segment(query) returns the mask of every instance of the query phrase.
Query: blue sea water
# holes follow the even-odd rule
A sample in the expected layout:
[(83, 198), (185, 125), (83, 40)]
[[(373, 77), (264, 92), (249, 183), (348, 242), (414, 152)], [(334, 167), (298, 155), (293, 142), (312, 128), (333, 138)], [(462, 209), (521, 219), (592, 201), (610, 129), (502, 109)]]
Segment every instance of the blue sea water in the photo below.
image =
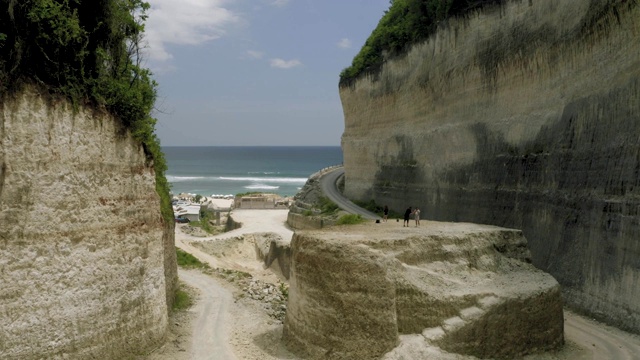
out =
[(275, 193), (284, 196), (294, 196), (304, 184), (310, 175), (326, 167), (341, 164), (343, 160), (341, 148), (336, 146), (331, 147), (267, 146), (239, 147), (172, 147), (162, 147), (168, 166), (166, 176), (171, 186), (171, 193), (178, 194), (183, 192), (199, 194), (204, 196), (235, 194), (253, 191)]

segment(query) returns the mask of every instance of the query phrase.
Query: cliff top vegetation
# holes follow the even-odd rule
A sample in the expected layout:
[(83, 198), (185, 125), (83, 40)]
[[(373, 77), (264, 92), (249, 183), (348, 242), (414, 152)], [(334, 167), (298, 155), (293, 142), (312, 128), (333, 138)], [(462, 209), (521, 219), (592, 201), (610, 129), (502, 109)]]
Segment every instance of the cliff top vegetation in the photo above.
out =
[(359, 76), (364, 73), (377, 71), (384, 62), (385, 57), (398, 55), (402, 53), (411, 45), (425, 39), (435, 31), (439, 23), (451, 17), (464, 14), (490, 4), (500, 4), (504, 0), (391, 0), (389, 9), (385, 13), (359, 52), (354, 58), (350, 67), (344, 69), (340, 75), (340, 86), (348, 86)]
[(156, 85), (149, 70), (142, 67), (141, 44), (147, 11), (151, 5), (141, 0), (3, 0), (0, 6), (0, 97), (19, 89), (24, 83), (35, 83), (47, 89), (51, 93), (63, 95), (72, 101), (75, 105), (89, 103), (97, 107), (103, 107), (120, 120), (143, 146), (147, 154), (153, 161), (156, 174), (156, 185), (163, 202), (163, 216), (173, 222), (169, 196), (169, 188), (165, 177), (166, 165), (155, 130), (156, 121), (151, 115), (156, 97)]

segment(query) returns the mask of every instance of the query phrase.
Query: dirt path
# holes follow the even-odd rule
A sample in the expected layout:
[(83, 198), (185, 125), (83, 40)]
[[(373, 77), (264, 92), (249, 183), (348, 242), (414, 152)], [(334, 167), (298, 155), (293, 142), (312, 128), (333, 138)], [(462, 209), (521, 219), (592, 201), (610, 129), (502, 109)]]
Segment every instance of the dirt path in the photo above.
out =
[[(198, 292), (197, 305), (189, 310), (188, 320), (180, 320), (188, 323), (181, 326), (172, 325), (172, 335), (168, 344), (146, 360), (176, 360), (225, 359), (260, 360), (297, 359), (281, 344), (282, 325), (267, 316), (263, 309), (250, 301), (242, 298), (234, 298), (233, 292), (239, 290), (222, 280), (195, 270), (189, 271), (179, 269), (179, 280)], [(233, 212), (234, 220), (242, 223), (242, 227), (233, 231), (213, 236), (201, 238), (186, 234), (180, 230), (181, 225), (177, 224), (175, 242), (177, 247), (193, 255), (213, 268), (233, 269), (252, 273), (255, 278), (277, 281), (279, 277), (272, 270), (263, 269), (262, 264), (247, 250), (241, 258), (232, 256), (216, 257), (205, 252), (192, 244), (197, 242), (222, 240), (254, 233), (274, 232), (284, 239), (290, 240), (293, 232), (285, 226), (288, 210), (242, 210), (238, 209)], [(247, 257), (254, 260), (252, 266), (247, 266)]]
[(218, 359), (226, 359), (230, 360), (237, 359), (229, 345), (230, 319), (229, 307), (233, 300), (230, 292), (218, 284), (211, 277), (196, 270), (181, 270), (179, 272), (179, 278), (189, 285), (198, 289), (200, 293), (197, 301), (190, 311), (194, 316), (192, 331), (192, 339), (189, 354), (191, 359), (213, 360)]
[(604, 359), (627, 360), (635, 360), (640, 359), (640, 337), (605, 325), (568, 311), (565, 311), (565, 336), (567, 341), (575, 344), (580, 348), (585, 350), (581, 357), (575, 357), (571, 359)]

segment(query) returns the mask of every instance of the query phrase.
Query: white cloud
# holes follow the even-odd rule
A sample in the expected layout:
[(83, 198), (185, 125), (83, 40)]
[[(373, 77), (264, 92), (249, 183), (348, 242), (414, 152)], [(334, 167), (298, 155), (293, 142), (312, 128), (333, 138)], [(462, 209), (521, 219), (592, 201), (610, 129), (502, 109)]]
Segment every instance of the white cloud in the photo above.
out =
[(337, 44), (338, 47), (343, 48), (351, 48), (352, 44), (350, 40), (347, 38), (342, 38)]
[(264, 53), (262, 52), (252, 50), (248, 50), (247, 53), (251, 58), (260, 59), (264, 56)]
[(291, 0), (275, 0), (271, 2), (272, 7), (273, 6), (282, 7), (286, 6), (289, 2)]
[(145, 39), (147, 43), (147, 53), (150, 61), (161, 62), (170, 60), (173, 56), (166, 48), (166, 44), (196, 45), (219, 38), (224, 35), (227, 27), (239, 21), (239, 17), (231, 11), (225, 7), (226, 0), (150, 0), (151, 7), (148, 13), (148, 17), (145, 27)]
[(291, 60), (285, 60), (277, 58), (270, 60), (271, 67), (285, 69), (287, 69), (295, 67), (302, 65), (302, 64), (299, 60), (295, 59)]

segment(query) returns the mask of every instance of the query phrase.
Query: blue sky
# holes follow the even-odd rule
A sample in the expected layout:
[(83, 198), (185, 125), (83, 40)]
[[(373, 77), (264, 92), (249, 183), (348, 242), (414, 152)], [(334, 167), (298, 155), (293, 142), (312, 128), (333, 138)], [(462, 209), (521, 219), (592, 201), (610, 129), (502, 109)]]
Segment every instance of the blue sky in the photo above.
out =
[(152, 70), (159, 87), (155, 116), (158, 120), (156, 131), (163, 146), (309, 145), (338, 145), (345, 125), (338, 90), (339, 72), (349, 65), (389, 6), (388, 0), (150, 0), (151, 7), (146, 25), (146, 66)]

